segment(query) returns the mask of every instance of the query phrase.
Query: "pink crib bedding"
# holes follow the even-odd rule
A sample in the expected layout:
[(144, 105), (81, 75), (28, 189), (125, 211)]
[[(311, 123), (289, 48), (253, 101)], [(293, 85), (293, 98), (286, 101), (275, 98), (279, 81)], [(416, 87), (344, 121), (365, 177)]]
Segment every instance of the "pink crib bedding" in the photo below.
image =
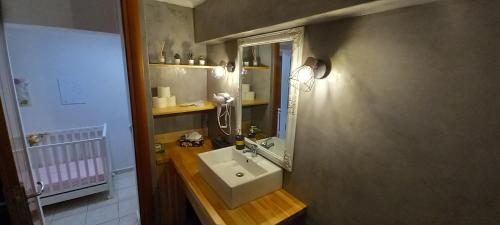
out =
[[(45, 167), (38, 168), (34, 172), (35, 176), (39, 176), (39, 180), (43, 181), (47, 188), (47, 194), (56, 191), (62, 191), (69, 188), (74, 188), (79, 185), (86, 185), (94, 183), (98, 183), (106, 180), (104, 166), (103, 158), (97, 157), (95, 160), (97, 167), (97, 172), (94, 163), (94, 159), (80, 160), (76, 162), (69, 162), (69, 173), (65, 162), (57, 165), (52, 165), (47, 168)], [(61, 174), (59, 176), (57, 166), (59, 169)], [(88, 166), (88, 174), (87, 172), (86, 163)], [(79, 173), (77, 166), (79, 167)], [(48, 178), (50, 173), (50, 179)]]

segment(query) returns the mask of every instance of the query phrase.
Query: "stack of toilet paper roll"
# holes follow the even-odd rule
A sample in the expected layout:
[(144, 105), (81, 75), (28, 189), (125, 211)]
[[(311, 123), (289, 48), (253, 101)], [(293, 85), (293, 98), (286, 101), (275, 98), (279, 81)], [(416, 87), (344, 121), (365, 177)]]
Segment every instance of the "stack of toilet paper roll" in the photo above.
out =
[(175, 96), (171, 96), (170, 89), (170, 87), (157, 87), (157, 89), (158, 97), (153, 97), (153, 107), (156, 108), (163, 108), (171, 106), (176, 106), (176, 98)]
[(250, 88), (250, 84), (242, 84), (242, 99), (245, 100), (255, 100), (255, 92), (249, 90), (251, 90)]

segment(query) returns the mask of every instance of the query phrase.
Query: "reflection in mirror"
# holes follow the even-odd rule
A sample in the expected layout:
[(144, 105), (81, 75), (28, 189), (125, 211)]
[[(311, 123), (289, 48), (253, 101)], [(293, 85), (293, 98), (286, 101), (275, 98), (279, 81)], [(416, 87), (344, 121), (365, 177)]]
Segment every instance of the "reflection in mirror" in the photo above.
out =
[(289, 81), (289, 76), (291, 68), (292, 52), (292, 41), (287, 42), (275, 43), (244, 47), (242, 55), (241, 85), (240, 92), (242, 107), (242, 115), (241, 128), (244, 135), (280, 158), (284, 158), (286, 132), (288, 113)]
[(290, 88), (290, 72), (302, 64), (302, 51), (304, 31), (303, 27), (289, 29), (245, 38), (238, 39), (238, 61), (236, 65), (240, 71), (239, 82), (239, 94), (236, 103), (236, 128), (246, 137), (245, 141), (258, 146), (258, 154), (264, 157), (288, 171), (292, 171), (294, 152), (295, 133), (299, 92), (296, 88)]

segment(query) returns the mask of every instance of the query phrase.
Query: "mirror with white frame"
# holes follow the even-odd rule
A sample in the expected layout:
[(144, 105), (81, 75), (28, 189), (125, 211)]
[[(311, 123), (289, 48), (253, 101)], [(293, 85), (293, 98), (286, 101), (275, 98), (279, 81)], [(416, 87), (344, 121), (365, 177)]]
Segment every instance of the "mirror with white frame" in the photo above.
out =
[(301, 27), (240, 39), (238, 41), (238, 53), (237, 66), (239, 70), (239, 94), (236, 109), (236, 126), (245, 137), (245, 141), (258, 145), (260, 155), (272, 161), (286, 170), (291, 171), (292, 169), (297, 111), (297, 103), (299, 91), (290, 85), (289, 77), (291, 72), (301, 64), (302, 54), (303, 28)]

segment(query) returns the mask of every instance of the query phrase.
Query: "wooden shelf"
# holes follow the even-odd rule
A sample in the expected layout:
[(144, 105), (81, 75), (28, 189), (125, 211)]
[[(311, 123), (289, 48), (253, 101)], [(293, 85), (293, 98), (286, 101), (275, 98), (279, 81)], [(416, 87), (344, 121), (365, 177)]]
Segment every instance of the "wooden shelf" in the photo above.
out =
[(162, 108), (153, 108), (153, 116), (157, 116), (168, 115), (183, 113), (212, 110), (216, 108), (216, 107), (212, 102), (206, 101), (205, 101), (203, 106), (185, 106), (179, 105), (170, 107)]
[(243, 68), (246, 70), (269, 70), (270, 68), (271, 67), (267, 66), (261, 65), (263, 66), (244, 66)]
[(266, 100), (256, 99), (254, 100), (242, 100), (242, 105), (243, 107), (248, 106), (264, 105), (268, 104), (268, 101)]
[(216, 66), (208, 65), (198, 65), (180, 64), (157, 64), (151, 63), (153, 64), (148, 64), (152, 67), (156, 67), (173, 68), (182, 68), (199, 69), (211, 69), (216, 68)]

